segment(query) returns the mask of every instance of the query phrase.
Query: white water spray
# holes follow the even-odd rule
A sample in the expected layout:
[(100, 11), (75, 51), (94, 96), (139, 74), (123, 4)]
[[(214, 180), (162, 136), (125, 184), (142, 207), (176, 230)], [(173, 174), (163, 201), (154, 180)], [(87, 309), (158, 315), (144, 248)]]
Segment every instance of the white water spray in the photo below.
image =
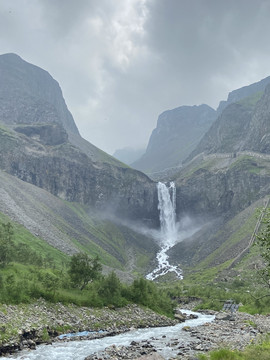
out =
[(169, 264), (167, 252), (177, 241), (176, 211), (176, 188), (174, 183), (171, 181), (168, 187), (163, 183), (159, 182), (157, 185), (158, 193), (158, 209), (160, 213), (161, 239), (161, 250), (158, 252), (157, 257), (158, 264), (157, 268), (147, 275), (146, 278), (150, 280), (153, 280), (162, 275), (164, 275), (170, 272), (174, 272), (178, 278), (182, 278), (182, 271), (178, 267)]

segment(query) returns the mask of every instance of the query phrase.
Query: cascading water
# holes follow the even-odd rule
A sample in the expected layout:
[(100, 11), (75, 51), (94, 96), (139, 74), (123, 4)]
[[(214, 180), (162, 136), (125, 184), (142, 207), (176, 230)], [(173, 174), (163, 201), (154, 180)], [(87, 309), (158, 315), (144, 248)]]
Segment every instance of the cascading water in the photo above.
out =
[(158, 195), (158, 208), (160, 216), (160, 221), (161, 249), (157, 255), (158, 266), (150, 273), (145, 277), (149, 280), (153, 280), (162, 275), (164, 275), (170, 272), (174, 272), (178, 278), (182, 278), (182, 271), (178, 267), (169, 264), (167, 252), (177, 241), (176, 211), (176, 188), (174, 182), (170, 182), (168, 187), (163, 183), (159, 182), (157, 185)]

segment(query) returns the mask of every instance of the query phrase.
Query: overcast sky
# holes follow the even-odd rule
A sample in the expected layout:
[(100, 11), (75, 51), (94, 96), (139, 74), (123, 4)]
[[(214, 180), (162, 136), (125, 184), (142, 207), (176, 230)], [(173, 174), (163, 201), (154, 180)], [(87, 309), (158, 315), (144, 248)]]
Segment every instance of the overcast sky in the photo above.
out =
[(138, 148), (146, 145), (160, 113), (179, 106), (205, 103), (216, 108), (220, 100), (226, 99), (229, 91), (257, 81), (270, 75), (270, 0), (0, 0), (0, 53), (14, 52), (27, 61), (39, 66), (48, 71), (60, 84), (67, 104), (83, 137), (107, 152), (112, 153), (116, 149), (128, 146)]

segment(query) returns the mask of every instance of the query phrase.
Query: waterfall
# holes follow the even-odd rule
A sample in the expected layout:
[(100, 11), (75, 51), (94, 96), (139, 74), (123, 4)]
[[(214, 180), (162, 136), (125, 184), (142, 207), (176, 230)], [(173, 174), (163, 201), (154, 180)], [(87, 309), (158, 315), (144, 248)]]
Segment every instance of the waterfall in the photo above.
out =
[(158, 196), (158, 206), (160, 222), (160, 230), (161, 250), (158, 252), (157, 257), (158, 264), (157, 268), (147, 275), (146, 278), (150, 280), (153, 280), (162, 275), (164, 275), (170, 272), (174, 272), (178, 278), (182, 278), (182, 271), (178, 267), (169, 264), (167, 252), (177, 241), (176, 209), (176, 188), (174, 182), (170, 182), (168, 186), (165, 184), (160, 182), (157, 184)]
[(175, 184), (171, 181), (168, 188), (164, 183), (159, 182), (157, 185), (158, 193), (158, 208), (160, 216), (161, 233), (163, 245), (170, 245), (170, 246), (174, 245), (177, 239), (176, 222), (176, 191)]

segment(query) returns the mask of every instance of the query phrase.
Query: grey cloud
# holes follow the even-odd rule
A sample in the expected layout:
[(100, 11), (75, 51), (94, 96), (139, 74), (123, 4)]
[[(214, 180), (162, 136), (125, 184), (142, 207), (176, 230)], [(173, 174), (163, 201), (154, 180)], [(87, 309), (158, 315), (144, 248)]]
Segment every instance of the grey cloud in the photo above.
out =
[(27, 60), (49, 71), (60, 84), (67, 102), (83, 137), (106, 151), (112, 152), (117, 148), (131, 145), (139, 147), (146, 143), (155, 124), (159, 113), (173, 107), (204, 103), (216, 107), (220, 99), (225, 99), (229, 91), (260, 79), (269, 75), (270, 47), (268, 36), (270, 29), (270, 2), (262, 0), (151, 0), (65, 0), (0, 0), (0, 44), (1, 52), (15, 52)]

